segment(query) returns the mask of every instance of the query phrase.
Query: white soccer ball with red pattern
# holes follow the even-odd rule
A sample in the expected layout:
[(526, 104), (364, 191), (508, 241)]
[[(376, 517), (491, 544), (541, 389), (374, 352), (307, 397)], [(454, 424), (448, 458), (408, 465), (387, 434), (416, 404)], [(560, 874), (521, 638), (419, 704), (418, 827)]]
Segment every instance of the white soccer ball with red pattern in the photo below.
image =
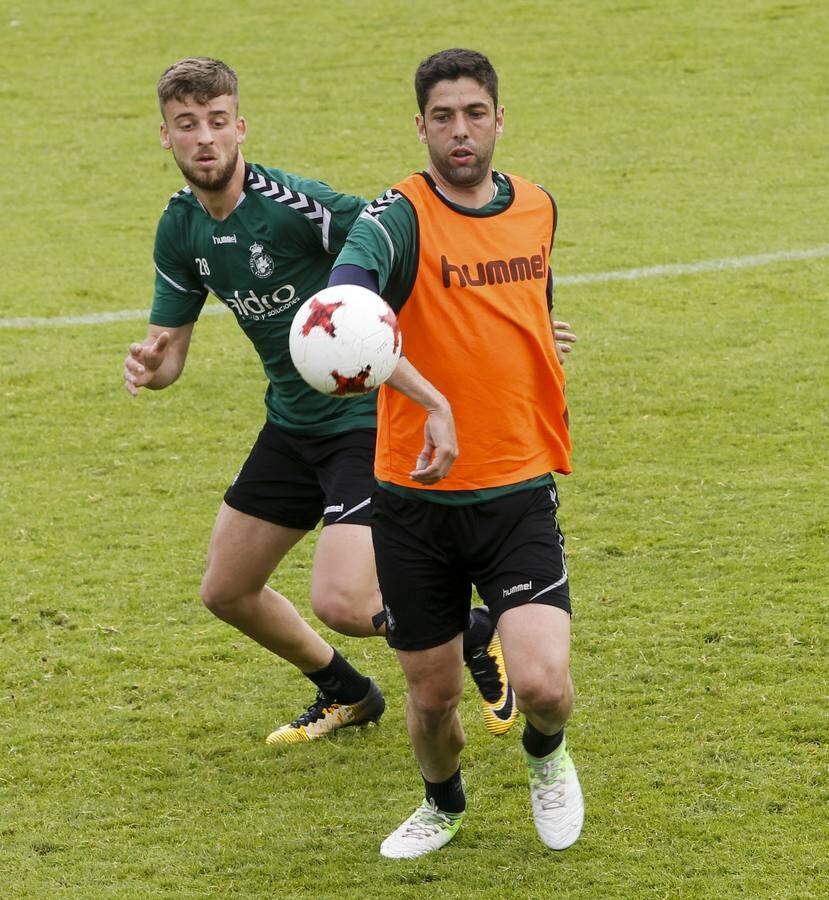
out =
[(327, 287), (304, 302), (295, 315), (289, 335), (289, 348), (293, 363), (305, 381), (312, 387), (326, 395), (342, 397), (358, 396), (371, 392), (390, 377), (400, 357), (402, 337), (394, 311), (380, 296), (363, 287), (352, 285)]

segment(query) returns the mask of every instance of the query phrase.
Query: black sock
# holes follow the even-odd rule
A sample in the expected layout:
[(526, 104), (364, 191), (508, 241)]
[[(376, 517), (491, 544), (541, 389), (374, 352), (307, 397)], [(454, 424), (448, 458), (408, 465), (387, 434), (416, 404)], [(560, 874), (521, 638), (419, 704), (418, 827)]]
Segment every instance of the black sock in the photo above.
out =
[(335, 649), (330, 663), (322, 669), (313, 672), (303, 673), (329, 698), (338, 702), (346, 704), (354, 703), (364, 698), (369, 690), (370, 679), (362, 675), (347, 662)]
[(445, 781), (436, 783), (430, 782), (424, 778), (425, 791), (427, 800), (431, 801), (441, 811), (454, 814), (463, 813), (466, 805), (460, 767), (455, 774)]
[(533, 757), (540, 758), (547, 756), (559, 747), (564, 738), (564, 730), (563, 728), (553, 735), (547, 735), (539, 731), (527, 720), (522, 737), (522, 744), (527, 753)]
[(469, 624), (463, 634), (463, 652), (465, 656), (478, 647), (485, 647), (491, 639), (494, 629), (493, 622), (486, 607), (475, 607), (470, 611)]

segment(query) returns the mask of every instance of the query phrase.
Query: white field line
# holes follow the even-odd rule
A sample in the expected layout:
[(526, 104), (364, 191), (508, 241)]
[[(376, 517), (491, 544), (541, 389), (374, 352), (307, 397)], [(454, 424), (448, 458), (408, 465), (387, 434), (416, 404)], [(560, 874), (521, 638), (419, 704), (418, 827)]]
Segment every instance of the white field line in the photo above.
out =
[(556, 276), (556, 285), (598, 283), (619, 280), (638, 280), (648, 278), (689, 275), (707, 272), (751, 268), (775, 263), (825, 257), (829, 256), (829, 244), (806, 249), (772, 252), (763, 254), (702, 261), (693, 263), (665, 265), (569, 276)]
[[(600, 283), (621, 280), (632, 281), (650, 278), (691, 275), (695, 274), (757, 267), (776, 263), (829, 257), (829, 244), (805, 249), (772, 252), (763, 254), (708, 260), (691, 263), (663, 265), (595, 273), (556, 276), (556, 286)], [(22, 328), (41, 327), (48, 328), (100, 324), (126, 320), (147, 320), (149, 309), (145, 308), (70, 316), (40, 317), (0, 318), (0, 328)], [(206, 305), (202, 311), (202, 315), (214, 315), (228, 312), (227, 308), (220, 305)]]

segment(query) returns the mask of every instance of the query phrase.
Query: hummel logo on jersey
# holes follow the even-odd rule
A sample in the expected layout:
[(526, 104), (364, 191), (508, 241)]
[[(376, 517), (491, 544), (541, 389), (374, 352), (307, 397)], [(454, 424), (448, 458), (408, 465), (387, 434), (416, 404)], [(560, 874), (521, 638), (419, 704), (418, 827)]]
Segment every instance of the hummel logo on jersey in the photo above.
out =
[(509, 597), (518, 592), (532, 590), (533, 586), (532, 580), (528, 582), (514, 585), (508, 588), (502, 590), (503, 598)]
[(190, 187), (185, 185), (185, 187), (175, 192), (170, 198), (168, 203), (165, 207), (165, 212), (169, 208), (169, 204), (181, 197), (192, 193)]
[(490, 285), (545, 278), (547, 274), (546, 260), (547, 256), (546, 248), (542, 245), (540, 254), (533, 255), (529, 258), (521, 256), (509, 260), (497, 259), (469, 264), (451, 264), (445, 255), (441, 255), (441, 268), (443, 287), (451, 288), (453, 275), (457, 277), (457, 283), (459, 287)]
[(227, 235), (219, 236), (213, 235), (212, 237), (213, 243), (217, 245), (226, 244), (237, 244), (237, 237), (234, 233), (233, 235)]
[(379, 228), (388, 244), (393, 258), (394, 250), (393, 242), (385, 227), (380, 219), (381, 214), (387, 210), (391, 205), (403, 196), (399, 191), (389, 188), (383, 195), (372, 202), (360, 213), (360, 218), (365, 218)]
[(300, 213), (320, 228), (322, 233), (322, 242), (325, 250), (329, 251), (329, 235), (331, 220), (331, 212), (318, 201), (308, 196), (267, 178), (260, 174), (250, 170), (247, 179), (247, 187), (279, 203), (284, 204)]
[(403, 195), (397, 190), (389, 188), (382, 196), (376, 199), (365, 208), (361, 214), (375, 218), (382, 214), (384, 211)]

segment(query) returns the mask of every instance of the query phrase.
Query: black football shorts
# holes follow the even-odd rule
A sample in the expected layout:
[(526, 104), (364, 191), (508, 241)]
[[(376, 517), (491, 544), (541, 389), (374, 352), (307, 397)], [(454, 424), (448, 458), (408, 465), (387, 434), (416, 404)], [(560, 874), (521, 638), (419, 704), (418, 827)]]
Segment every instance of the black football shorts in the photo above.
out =
[(429, 649), (447, 642), (467, 627), (473, 584), (496, 621), (509, 608), (531, 603), (556, 606), (570, 613), (569, 587), (563, 539), (556, 517), (558, 503), (554, 485), (526, 489), (478, 504), (451, 506), (402, 497), (379, 487), (373, 497), (372, 530), (378, 576), (387, 618), (387, 640), (390, 646), (403, 650)]
[(239, 473), (225, 493), (224, 500), (232, 508), (269, 522), (291, 528), (312, 530), (322, 517), (324, 525), (339, 523), (370, 525), (371, 499), (376, 486), (373, 472), (376, 432), (372, 429), (360, 429), (324, 437), (294, 436), (270, 423), (266, 422)]

